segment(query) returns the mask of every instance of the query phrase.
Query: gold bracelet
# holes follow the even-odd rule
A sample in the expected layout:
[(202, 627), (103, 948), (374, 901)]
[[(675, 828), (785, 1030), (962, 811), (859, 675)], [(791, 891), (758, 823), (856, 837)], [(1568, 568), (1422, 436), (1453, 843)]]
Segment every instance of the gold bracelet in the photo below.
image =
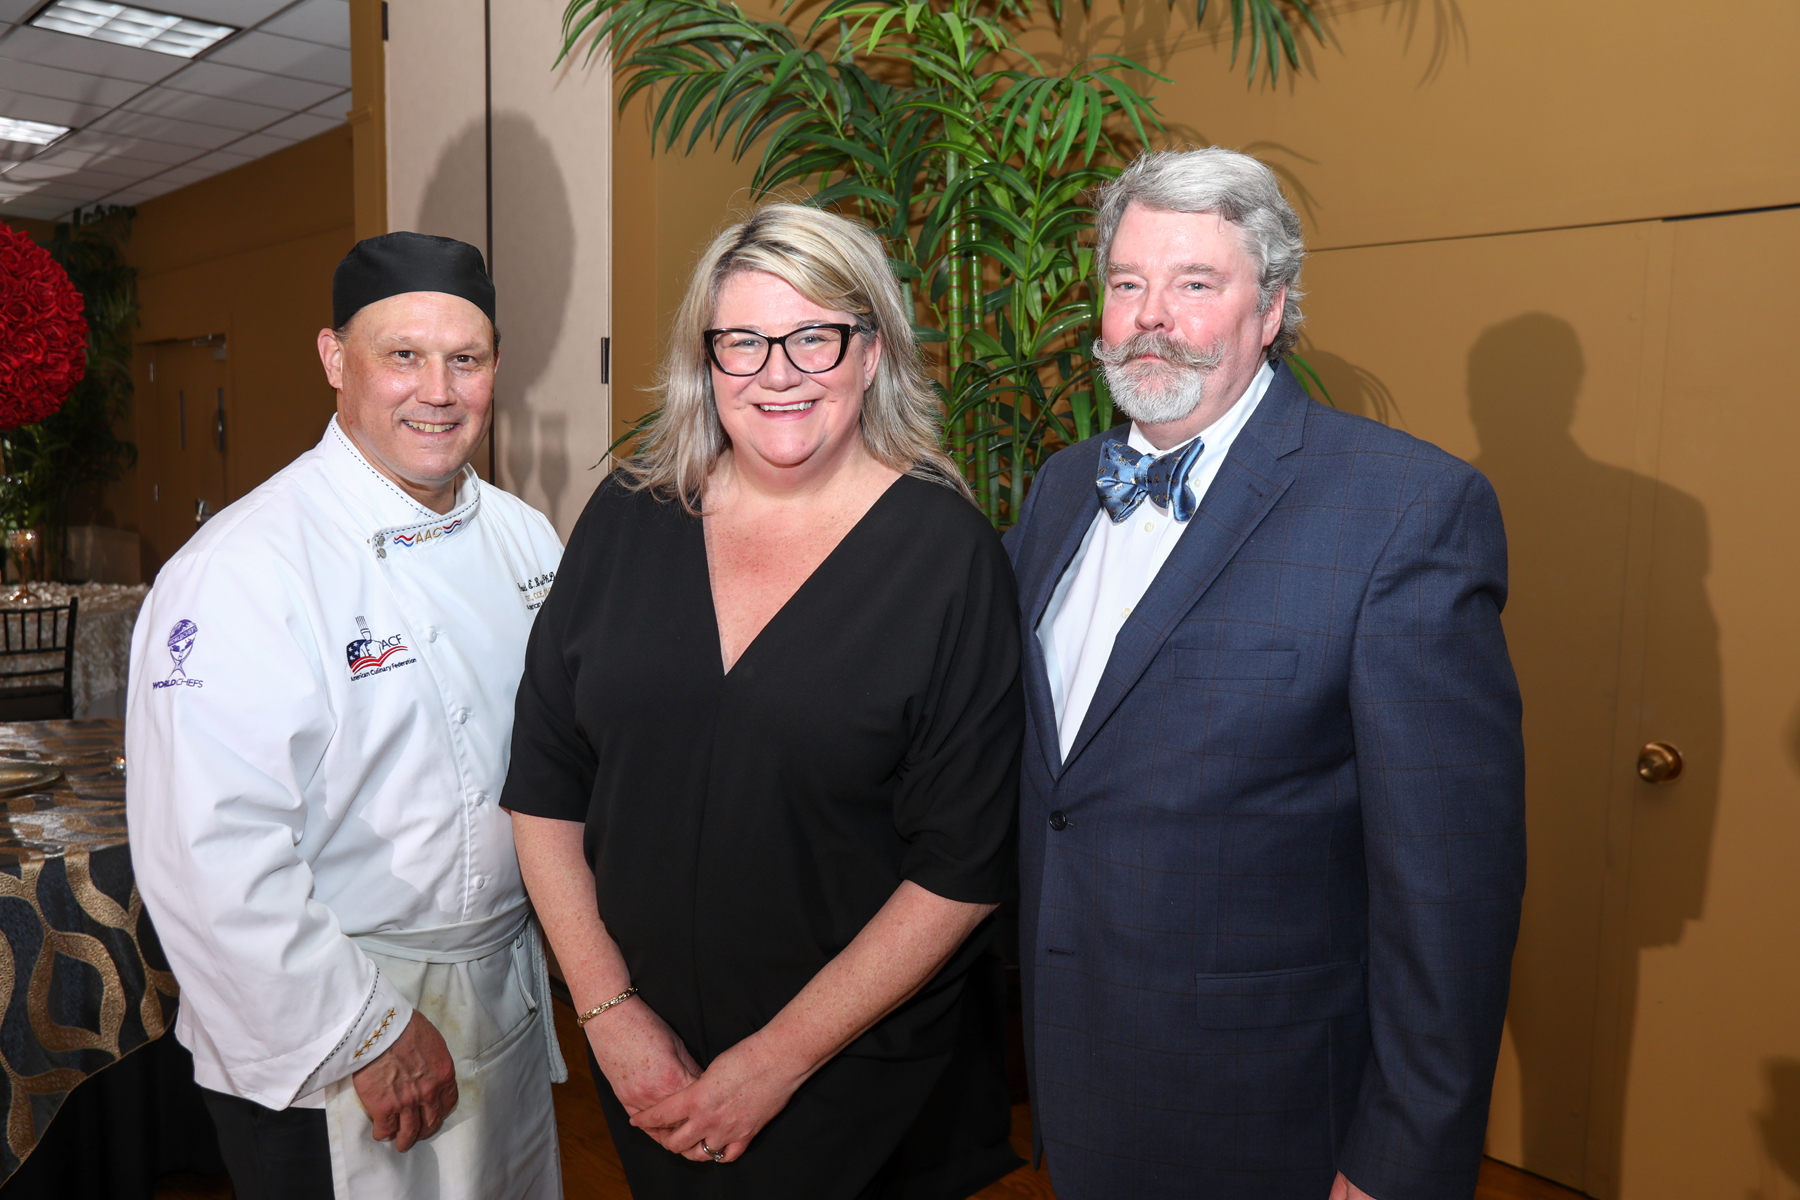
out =
[(584, 1027), (590, 1021), (615, 1006), (622, 1003), (637, 994), (638, 990), (635, 986), (631, 986), (615, 997), (598, 1005), (579, 1015), (576, 1019), (578, 1027)]

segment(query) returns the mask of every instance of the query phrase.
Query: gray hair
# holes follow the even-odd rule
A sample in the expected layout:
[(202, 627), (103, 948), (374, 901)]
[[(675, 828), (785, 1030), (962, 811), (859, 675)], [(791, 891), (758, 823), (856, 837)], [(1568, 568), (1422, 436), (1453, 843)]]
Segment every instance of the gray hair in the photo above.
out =
[(1300, 221), (1284, 197), (1273, 171), (1252, 156), (1217, 147), (1185, 151), (1147, 152), (1136, 159), (1121, 174), (1098, 189), (1096, 208), (1097, 247), (1096, 264), (1103, 285), (1110, 271), (1110, 250), (1125, 211), (1132, 203), (1156, 211), (1215, 215), (1239, 228), (1243, 248), (1258, 266), (1261, 311), (1266, 312), (1285, 287), (1286, 291), (1282, 325), (1266, 352), (1272, 362), (1295, 347), (1303, 317), (1298, 301), (1305, 295), (1299, 284), (1305, 251)]
[(636, 454), (623, 464), (633, 490), (647, 489), (696, 513), (700, 489), (729, 443), (717, 413), (711, 371), (703, 340), (725, 281), (738, 272), (759, 271), (778, 277), (815, 305), (853, 314), (866, 328), (862, 336), (882, 338), (883, 351), (862, 402), (860, 428), (865, 447), (874, 458), (893, 469), (948, 487), (973, 500), (970, 491), (943, 447), (939, 404), (924, 372), (909, 308), (889, 265), (882, 241), (866, 227), (839, 215), (804, 205), (773, 203), (719, 234), (701, 256), (677, 314), (655, 390), (661, 406)]

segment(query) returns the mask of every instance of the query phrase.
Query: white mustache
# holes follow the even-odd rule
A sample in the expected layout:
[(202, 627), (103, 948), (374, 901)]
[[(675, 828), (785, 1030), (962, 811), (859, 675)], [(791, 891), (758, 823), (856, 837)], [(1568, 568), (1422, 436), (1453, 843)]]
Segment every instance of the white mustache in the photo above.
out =
[(1095, 358), (1108, 367), (1141, 370), (1156, 369), (1150, 364), (1137, 364), (1132, 361), (1147, 355), (1162, 359), (1167, 365), (1206, 372), (1216, 369), (1223, 360), (1225, 348), (1222, 342), (1206, 349), (1200, 349), (1185, 341), (1160, 332), (1149, 331), (1133, 334), (1115, 347), (1097, 339), (1092, 345)]

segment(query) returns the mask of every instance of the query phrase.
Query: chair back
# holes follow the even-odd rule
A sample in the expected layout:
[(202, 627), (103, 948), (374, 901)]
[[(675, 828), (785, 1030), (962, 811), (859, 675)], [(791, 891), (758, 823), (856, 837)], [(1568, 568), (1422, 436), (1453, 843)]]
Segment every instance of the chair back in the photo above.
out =
[(69, 719), (73, 717), (73, 658), (80, 597), (71, 597), (67, 605), (0, 610), (0, 720)]

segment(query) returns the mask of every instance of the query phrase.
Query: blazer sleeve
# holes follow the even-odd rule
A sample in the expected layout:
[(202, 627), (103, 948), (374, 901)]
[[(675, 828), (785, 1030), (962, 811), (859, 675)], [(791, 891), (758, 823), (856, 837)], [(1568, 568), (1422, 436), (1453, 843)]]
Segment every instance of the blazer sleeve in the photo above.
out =
[(1347, 1178), (1377, 1200), (1466, 1200), (1474, 1193), (1518, 927), (1526, 869), (1520, 697), (1499, 620), (1506, 593), (1506, 542), (1497, 498), (1484, 476), (1458, 463), (1420, 488), (1402, 514), (1371, 575), (1352, 650), (1351, 704), (1369, 891), (1369, 1002), (1373, 1050), (1339, 1166)]

